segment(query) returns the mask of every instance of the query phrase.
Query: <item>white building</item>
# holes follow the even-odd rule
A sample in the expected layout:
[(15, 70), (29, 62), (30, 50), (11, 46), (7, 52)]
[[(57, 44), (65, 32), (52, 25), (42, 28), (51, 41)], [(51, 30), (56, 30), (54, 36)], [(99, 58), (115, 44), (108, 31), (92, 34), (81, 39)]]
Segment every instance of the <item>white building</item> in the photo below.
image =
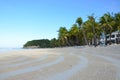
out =
[[(114, 31), (111, 35), (111, 42), (113, 43), (118, 43), (120, 38), (120, 34), (117, 30), (115, 33)], [(109, 43), (110, 41), (110, 35), (109, 33), (106, 37), (107, 39), (107, 43)]]
[[(120, 43), (120, 32), (118, 31), (114, 32), (111, 34), (111, 42), (114, 43)], [(105, 44), (105, 40), (107, 37), (107, 45), (110, 41), (110, 34), (107, 34), (105, 39), (105, 36), (101, 36), (103, 37), (100, 39), (100, 44)]]

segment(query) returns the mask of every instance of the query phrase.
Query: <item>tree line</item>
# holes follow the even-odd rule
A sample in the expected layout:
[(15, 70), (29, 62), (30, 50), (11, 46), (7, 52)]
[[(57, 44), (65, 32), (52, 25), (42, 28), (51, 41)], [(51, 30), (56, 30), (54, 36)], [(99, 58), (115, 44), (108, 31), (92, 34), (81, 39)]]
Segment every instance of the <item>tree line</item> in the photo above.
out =
[[(120, 13), (114, 13), (116, 14), (110, 13), (106, 13), (104, 14), (97, 20), (96, 21), (96, 17), (93, 15), (88, 16), (88, 18), (84, 23), (81, 17), (78, 17), (75, 22), (70, 29), (68, 29), (65, 27), (60, 27), (58, 31), (58, 39), (54, 38), (50, 40), (46, 39), (38, 40), (28, 41), (24, 46), (24, 47), (28, 46), (32, 46), (47, 47), (56, 47), (73, 46), (90, 45), (98, 46), (98, 42), (102, 33), (104, 33), (106, 38), (107, 33), (108, 34), (110, 34), (110, 38), (112, 33), (112, 32), (116, 31), (120, 31)], [(107, 46), (107, 39), (105, 39), (105, 43)], [(111, 37), (110, 40), (109, 44), (113, 43), (111, 41)]]

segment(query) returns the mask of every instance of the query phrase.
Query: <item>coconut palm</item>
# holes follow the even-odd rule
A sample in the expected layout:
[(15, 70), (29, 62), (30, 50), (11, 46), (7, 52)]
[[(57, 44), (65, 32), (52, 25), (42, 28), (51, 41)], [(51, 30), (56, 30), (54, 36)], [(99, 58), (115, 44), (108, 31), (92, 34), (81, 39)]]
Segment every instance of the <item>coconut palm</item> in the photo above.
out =
[(94, 37), (93, 35), (94, 43), (95, 48), (97, 45), (97, 40), (96, 42), (97, 37), (95, 29), (96, 25), (95, 19), (93, 15), (89, 16), (88, 17), (88, 24), (91, 25), (92, 30)]
[(116, 25), (118, 30), (120, 31), (120, 13), (116, 13), (114, 17), (115, 17)]
[(111, 35), (114, 30), (113, 28), (114, 28), (115, 23), (113, 15), (109, 13), (105, 13), (107, 14), (104, 14), (105, 21), (107, 25), (110, 36), (110, 40), (109, 43), (111, 46)]
[[(114, 17), (109, 13), (105, 13), (100, 19), (100, 21), (101, 27), (102, 27), (105, 34), (105, 35), (109, 34), (110, 35), (110, 39), (109, 44), (111, 44), (111, 35), (114, 30), (114, 28), (113, 28), (115, 25)], [(107, 39), (105, 41), (107, 46)]]
[(74, 25), (70, 28), (69, 33), (70, 37), (70, 41), (71, 45), (80, 45), (80, 31), (78, 26), (76, 25), (78, 24), (72, 24)]
[(102, 16), (101, 18), (100, 16), (99, 22), (102, 29), (102, 31), (105, 35), (105, 45), (107, 45), (107, 38), (106, 38), (108, 33), (109, 33), (106, 21), (105, 20), (104, 16)]
[(116, 27), (118, 31), (118, 39), (117, 43), (120, 43), (120, 13), (116, 13), (114, 17), (115, 18), (116, 26)]
[(88, 45), (91, 45), (92, 44), (93, 34), (91, 24), (90, 26), (88, 19), (85, 23), (84, 21), (83, 29), (85, 30), (86, 34), (87, 42), (88, 40)]
[(55, 38), (54, 38), (50, 40), (50, 44), (52, 48), (57, 47), (59, 47), (59, 44), (57, 39)]
[(79, 26), (79, 29), (81, 29), (85, 43), (87, 46), (88, 44), (88, 42), (85, 35), (85, 30), (83, 28), (83, 22), (81, 17), (80, 17), (78, 18), (77, 18), (76, 22)]
[(58, 35), (59, 37), (58, 38), (60, 42), (61, 46), (67, 46), (68, 44), (68, 32), (66, 28), (64, 27), (60, 27), (59, 31), (58, 29), (59, 34)]

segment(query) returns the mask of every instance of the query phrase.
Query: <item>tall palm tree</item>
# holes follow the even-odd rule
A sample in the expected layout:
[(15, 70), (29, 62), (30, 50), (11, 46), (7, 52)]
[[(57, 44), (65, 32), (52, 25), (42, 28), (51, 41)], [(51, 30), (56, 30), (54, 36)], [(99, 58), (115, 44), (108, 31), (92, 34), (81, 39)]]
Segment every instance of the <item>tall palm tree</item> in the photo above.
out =
[(79, 26), (79, 27), (82, 31), (82, 32), (84, 39), (86, 45), (88, 45), (88, 42), (86, 38), (84, 29), (83, 28), (83, 22), (81, 17), (77, 18), (76, 22)]
[[(111, 35), (113, 31), (113, 27), (115, 24), (114, 18), (110, 13), (106, 13), (100, 18), (100, 22), (102, 27), (105, 34), (105, 35), (109, 34), (110, 35), (110, 39), (109, 44), (111, 44)], [(105, 39), (106, 44), (107, 46), (107, 39)]]
[(59, 37), (58, 38), (60, 42), (61, 46), (67, 46), (68, 44), (68, 32), (66, 28), (64, 27), (60, 27), (59, 31), (58, 29), (59, 34), (58, 35)]
[(108, 30), (107, 24), (103, 15), (101, 18), (100, 16), (99, 22), (102, 29), (102, 31), (105, 35), (105, 45), (107, 45), (107, 38), (106, 38), (109, 31)]
[(93, 15), (89, 16), (88, 17), (89, 24), (91, 24), (93, 33), (94, 35), (94, 45), (96, 48), (97, 44), (96, 37), (95, 24), (96, 24), (95, 19)]
[(91, 25), (90, 25), (88, 20), (85, 22), (84, 23), (83, 28), (86, 32), (86, 36), (88, 43), (88, 45), (92, 45), (93, 35), (93, 33)]
[(120, 13), (116, 13), (114, 17), (115, 19), (116, 25), (118, 32), (118, 39), (117, 43), (120, 43)]
[(71, 41), (71, 44), (74, 45), (80, 45), (80, 31), (78, 26), (76, 25), (78, 24), (72, 24), (74, 25), (70, 28), (69, 33)]
[(111, 35), (113, 31), (113, 27), (115, 24), (114, 17), (111, 15), (113, 14), (107, 13), (104, 15), (105, 20), (109, 30), (110, 38), (109, 44), (111, 45)]
[(59, 47), (58, 40), (56, 38), (53, 38), (53, 40), (52, 38), (50, 42), (51, 46), (52, 47)]

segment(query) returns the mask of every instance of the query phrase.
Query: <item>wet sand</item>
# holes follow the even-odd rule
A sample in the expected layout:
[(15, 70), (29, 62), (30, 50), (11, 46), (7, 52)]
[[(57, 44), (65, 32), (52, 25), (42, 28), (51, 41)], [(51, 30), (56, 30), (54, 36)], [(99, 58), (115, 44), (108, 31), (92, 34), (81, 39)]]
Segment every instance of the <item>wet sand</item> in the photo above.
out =
[(69, 47), (63, 48), (45, 49), (33, 49), (14, 51), (8, 52), (4, 54), (0, 54), (0, 80), (120, 80), (120, 45), (110, 45), (112, 46), (102, 47), (95, 47), (97, 48), (85, 46), (86, 47)]

